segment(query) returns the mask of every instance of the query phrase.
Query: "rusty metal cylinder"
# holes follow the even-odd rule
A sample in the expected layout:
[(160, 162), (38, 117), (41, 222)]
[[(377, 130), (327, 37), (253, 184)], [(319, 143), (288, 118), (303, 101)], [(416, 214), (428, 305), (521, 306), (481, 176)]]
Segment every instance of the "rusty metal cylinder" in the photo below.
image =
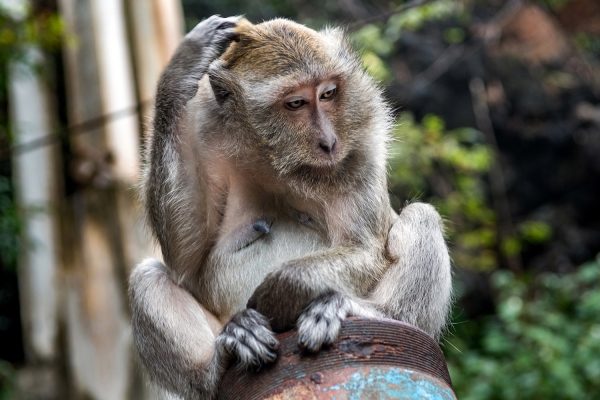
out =
[(308, 353), (298, 347), (297, 331), (293, 330), (278, 335), (281, 344), (276, 363), (256, 371), (242, 371), (234, 366), (227, 371), (222, 381), (219, 400), (250, 400), (333, 399), (337, 400), (388, 399), (411, 399), (449, 400), (456, 399), (443, 354), (435, 341), (422, 331), (411, 325), (394, 320), (380, 319), (350, 318), (343, 323), (338, 342), (316, 354)]

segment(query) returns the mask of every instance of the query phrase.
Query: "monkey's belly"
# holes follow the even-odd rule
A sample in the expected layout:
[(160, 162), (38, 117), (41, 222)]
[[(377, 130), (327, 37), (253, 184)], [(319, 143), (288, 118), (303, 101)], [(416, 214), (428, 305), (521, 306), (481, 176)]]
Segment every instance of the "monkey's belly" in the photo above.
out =
[(212, 290), (204, 292), (198, 300), (221, 320), (226, 320), (235, 313), (245, 308), (247, 301), (257, 287), (268, 273), (276, 269), (287, 261), (303, 257), (324, 248), (325, 244), (318, 232), (295, 221), (287, 219), (276, 219), (272, 224), (270, 232), (249, 245), (238, 250), (234, 250), (229, 246), (215, 246), (210, 253), (201, 279), (213, 283)]

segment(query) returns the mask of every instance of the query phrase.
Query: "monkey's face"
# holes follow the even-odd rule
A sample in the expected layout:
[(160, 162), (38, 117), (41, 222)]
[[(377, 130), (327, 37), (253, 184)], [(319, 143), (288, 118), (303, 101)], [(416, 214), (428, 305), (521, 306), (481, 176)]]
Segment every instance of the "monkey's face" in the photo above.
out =
[[(294, 172), (327, 175), (334, 173), (337, 166), (347, 155), (349, 149), (346, 132), (341, 127), (344, 81), (338, 76), (329, 76), (322, 79), (308, 80), (288, 76), (283, 79), (286, 85), (254, 85), (257, 93), (262, 92), (262, 98), (270, 98), (268, 102), (250, 101), (248, 106), (251, 124), (260, 141), (268, 148), (271, 155), (271, 164), (280, 174), (287, 175)], [(267, 96), (267, 91), (273, 93)]]
[(373, 121), (378, 118), (387, 121), (387, 109), (381, 100), (379, 91), (363, 71), (357, 57), (350, 51), (339, 31), (316, 32), (290, 21), (274, 20), (259, 25), (241, 24), (238, 28), (239, 42), (233, 44), (221, 58), (210, 66), (209, 76), (215, 97), (225, 116), (224, 120), (244, 133), (247, 145), (253, 148), (251, 153), (267, 157), (272, 168), (281, 176), (288, 178), (292, 175), (333, 177), (369, 145), (369, 136)]

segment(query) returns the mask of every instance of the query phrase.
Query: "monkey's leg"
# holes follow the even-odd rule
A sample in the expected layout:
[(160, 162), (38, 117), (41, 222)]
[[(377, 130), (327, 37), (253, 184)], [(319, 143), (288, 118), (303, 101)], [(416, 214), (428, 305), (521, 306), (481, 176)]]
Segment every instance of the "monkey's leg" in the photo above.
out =
[(268, 328), (266, 319), (254, 310), (245, 310), (235, 315), (225, 327), (188, 292), (173, 282), (169, 276), (166, 267), (158, 261), (150, 259), (143, 262), (135, 268), (130, 277), (130, 298), (132, 313), (133, 337), (141, 359), (153, 380), (172, 392), (181, 396), (185, 399), (209, 399), (214, 397), (222, 374), (233, 355), (238, 356), (244, 365), (256, 365), (273, 361), (275, 357), (273, 350), (279, 345)]
[(451, 303), (452, 291), (450, 258), (443, 234), (443, 221), (433, 206), (421, 203), (412, 203), (404, 208), (390, 230), (386, 248), (389, 257), (395, 260), (371, 294), (369, 300), (388, 317), (413, 324), (426, 332), (437, 340), (445, 328)]
[(133, 337), (140, 356), (152, 379), (167, 389), (187, 399), (211, 398), (216, 391), (218, 380), (224, 367), (215, 353), (215, 336), (221, 326), (214, 316), (206, 311), (189, 293), (174, 283), (168, 275), (166, 267), (158, 261), (149, 259), (138, 265), (131, 274), (129, 291), (132, 313)]

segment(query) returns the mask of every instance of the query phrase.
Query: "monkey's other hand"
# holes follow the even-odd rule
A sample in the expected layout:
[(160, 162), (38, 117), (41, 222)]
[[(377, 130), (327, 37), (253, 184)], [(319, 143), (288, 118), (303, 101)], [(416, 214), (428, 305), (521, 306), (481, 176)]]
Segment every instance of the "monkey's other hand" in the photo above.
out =
[(274, 334), (271, 330), (267, 319), (255, 310), (247, 309), (236, 314), (232, 318), (225, 326), (222, 333), (216, 338), (216, 345), (221, 347), (225, 353), (235, 357), (239, 360), (241, 367), (247, 369), (259, 367), (261, 365), (274, 362), (277, 356), (275, 351), (279, 348), (279, 343), (276, 339)]
[(214, 57), (216, 59), (218, 47), (228, 41), (239, 41), (239, 36), (235, 31), (236, 26), (242, 17), (238, 16), (223, 18), (217, 15), (214, 15), (199, 23), (185, 36), (184, 40), (187, 42), (196, 42), (203, 46), (209, 46), (213, 48)]
[(359, 316), (377, 318), (382, 316), (378, 311), (359, 304), (355, 301), (346, 297), (339, 293), (334, 292), (320, 297), (312, 302), (300, 316), (297, 323), (298, 329), (299, 346), (311, 352), (317, 352), (321, 349), (323, 345), (331, 345), (337, 340), (343, 320), (350, 316)]

